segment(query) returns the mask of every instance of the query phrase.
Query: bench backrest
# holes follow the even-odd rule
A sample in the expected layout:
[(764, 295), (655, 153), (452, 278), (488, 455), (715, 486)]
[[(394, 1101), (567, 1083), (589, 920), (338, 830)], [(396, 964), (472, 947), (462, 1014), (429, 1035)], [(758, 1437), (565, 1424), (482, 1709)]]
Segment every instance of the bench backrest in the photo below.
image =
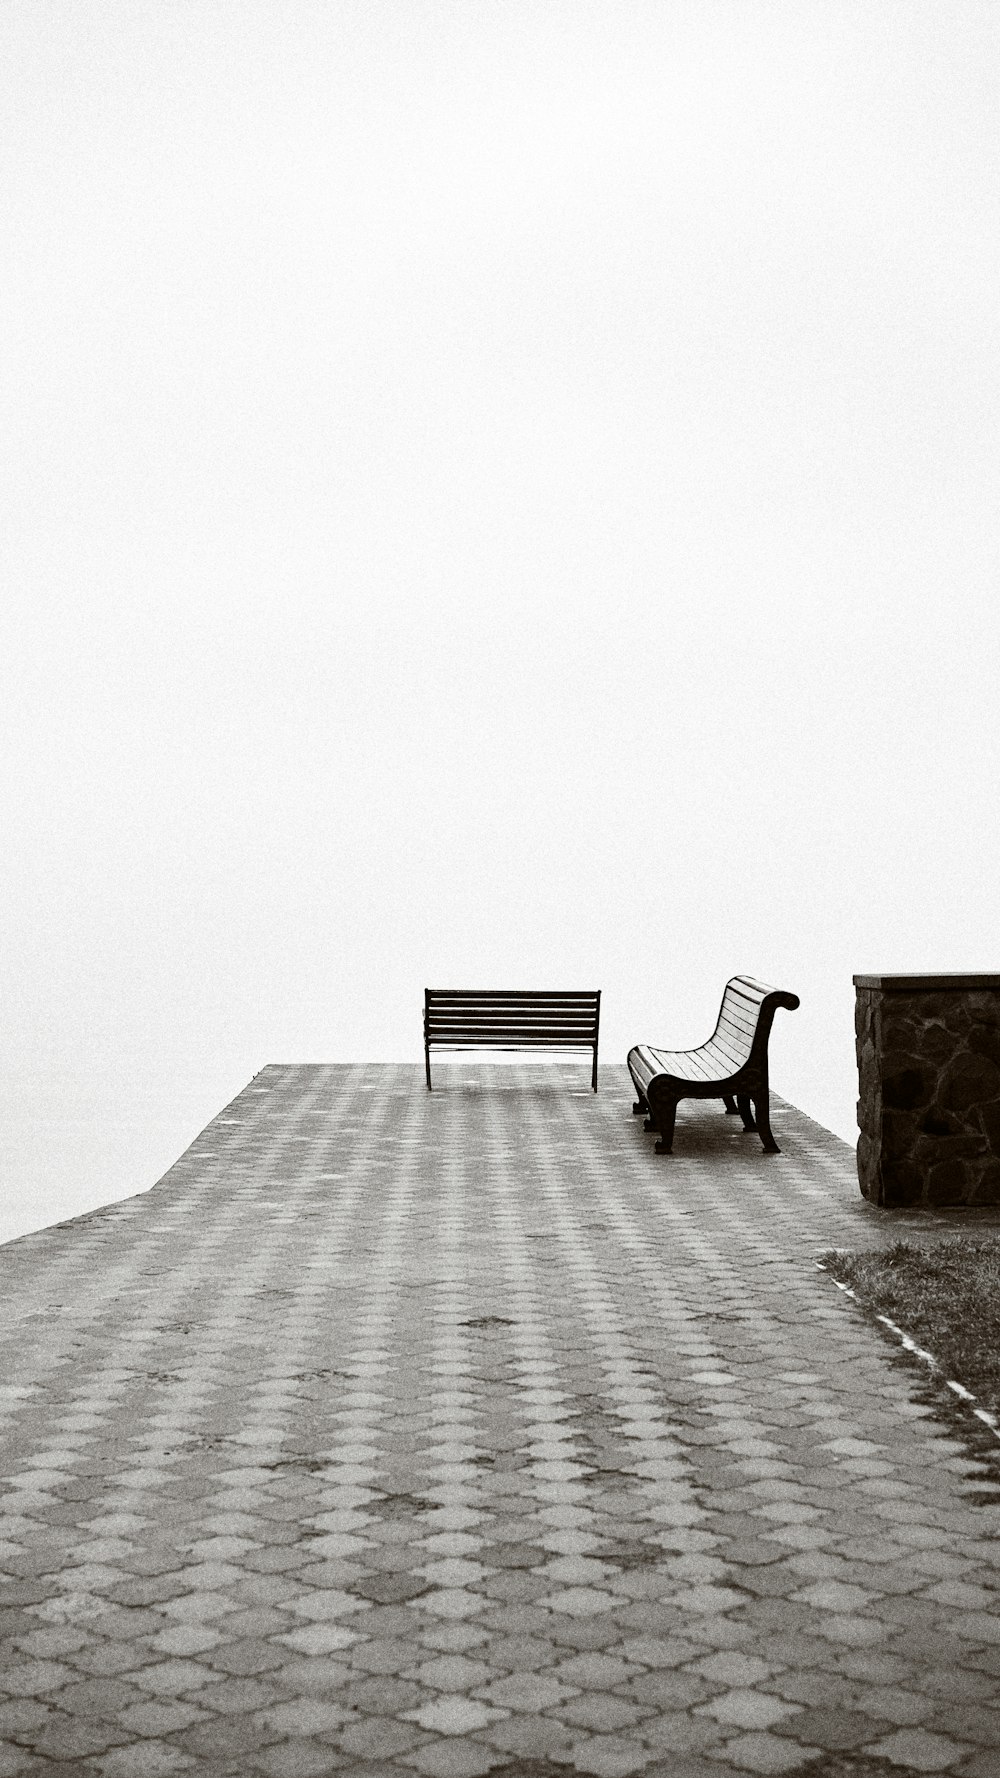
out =
[(540, 1048), (595, 1049), (598, 1041), (600, 991), (586, 992), (425, 989), (424, 1026), (425, 1044), (441, 1047), (477, 1047), (524, 1050)]
[(705, 1049), (732, 1064), (731, 1072), (745, 1065), (752, 1055), (766, 1051), (775, 1010), (780, 1006), (794, 1011), (800, 1004), (798, 996), (745, 976), (738, 976), (730, 979), (726, 986), (715, 1030)]

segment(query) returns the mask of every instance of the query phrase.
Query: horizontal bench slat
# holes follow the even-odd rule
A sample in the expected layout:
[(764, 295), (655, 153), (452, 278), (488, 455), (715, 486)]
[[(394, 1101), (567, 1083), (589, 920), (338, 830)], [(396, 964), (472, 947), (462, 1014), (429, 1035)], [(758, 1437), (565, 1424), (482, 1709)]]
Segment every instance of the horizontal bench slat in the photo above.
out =
[(571, 1010), (504, 1009), (495, 1011), (477, 1008), (464, 1013), (452, 1010), (434, 1009), (428, 1011), (427, 1020), (428, 1025), (449, 1024), (465, 1025), (479, 1022), (493, 1024), (515, 1023), (539, 1025), (571, 1024), (582, 1027), (592, 1028), (595, 1021), (595, 1014), (584, 1014)]
[(570, 1012), (553, 1007), (551, 1012), (536, 1012), (532, 1006), (509, 1006), (500, 1012), (490, 1012), (481, 1006), (476, 1006), (468, 1012), (445, 1012), (445, 1008), (437, 1008), (427, 1014), (427, 1024), (574, 1024), (592, 1030), (594, 1025), (594, 1013)]
[(545, 1049), (564, 1048), (590, 1051), (594, 1047), (592, 1040), (583, 1039), (517, 1038), (502, 1039), (495, 1035), (480, 1035), (482, 1036), (457, 1037), (452, 1040), (441, 1039), (432, 1041), (432, 1047), (458, 1050), (468, 1047), (476, 1047), (494, 1049), (521, 1049), (526, 1048)]
[(481, 1019), (485, 1021), (560, 1022), (570, 1021), (575, 1023), (593, 1025), (596, 1018), (596, 1009), (587, 1009), (550, 1006), (544, 1008), (524, 1005), (517, 1007), (491, 1007), (478, 1006), (466, 1008), (448, 1007), (429, 1007), (426, 1012), (428, 1022), (452, 1021), (462, 1023)]
[(455, 1013), (431, 1013), (426, 1025), (433, 1030), (445, 1024), (459, 1026), (463, 1029), (474, 1024), (488, 1024), (495, 1027), (504, 1024), (529, 1024), (539, 1029), (555, 1028), (561, 1024), (567, 1024), (577, 1031), (594, 1031), (594, 1019), (578, 1019), (565, 1012), (550, 1013), (547, 1017), (538, 1013), (496, 1013), (492, 1016), (483, 1012), (473, 1012), (464, 1020)]
[(537, 1022), (555, 1022), (568, 1019), (578, 1023), (594, 1025), (597, 1009), (561, 1008), (555, 1007), (539, 1008), (523, 1006), (519, 1007), (491, 1008), (478, 1006), (469, 1008), (441, 1007), (429, 1008), (427, 1012), (428, 1023), (451, 1019), (462, 1023), (479, 1018), (485, 1020), (517, 1020)]
[(593, 994), (560, 994), (554, 990), (542, 989), (536, 994), (530, 994), (527, 989), (426, 989), (432, 1001), (485, 1001), (493, 1006), (498, 1001), (528, 1001), (535, 1003), (542, 1001), (555, 1001), (555, 1005), (564, 1006), (573, 1004), (595, 1006), (600, 998), (600, 991)]
[(469, 1023), (478, 1020), (485, 1022), (525, 1022), (538, 1024), (568, 1022), (593, 1027), (596, 1019), (596, 1011), (581, 1011), (577, 1009), (557, 1009), (514, 1008), (492, 1009), (478, 1007), (466, 1009), (442, 1008), (429, 1009), (426, 1016), (429, 1025), (444, 1022)]
[(534, 1040), (541, 1043), (563, 1041), (593, 1042), (593, 1029), (568, 1028), (564, 1027), (552, 1028), (513, 1026), (477, 1026), (451, 1027), (428, 1031), (427, 1036), (431, 1042), (462, 1041), (465, 1037), (492, 1038), (498, 1041), (508, 1039)]

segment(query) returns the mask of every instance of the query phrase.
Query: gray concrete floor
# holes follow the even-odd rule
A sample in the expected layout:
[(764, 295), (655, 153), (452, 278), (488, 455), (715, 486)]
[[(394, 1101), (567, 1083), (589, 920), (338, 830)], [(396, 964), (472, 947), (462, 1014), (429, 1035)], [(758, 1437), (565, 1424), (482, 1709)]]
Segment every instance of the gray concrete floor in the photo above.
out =
[(0, 1248), (3, 1359), (0, 1368), (0, 1775), (320, 1775), (549, 1778), (568, 1772), (719, 1778), (728, 1773), (1000, 1773), (1000, 1513), (988, 1463), (935, 1412), (912, 1372), (813, 1263), (816, 1252), (954, 1226), (874, 1212), (858, 1196), (852, 1150), (779, 1100), (773, 1122), (784, 1153), (772, 1158), (717, 1106), (682, 1109), (674, 1157), (659, 1160), (636, 1118), (624, 1068), (604, 1068), (596, 1099), (581, 1065), (438, 1068), (433, 1096), (410, 1066), (272, 1066), (260, 1074), (149, 1193)]

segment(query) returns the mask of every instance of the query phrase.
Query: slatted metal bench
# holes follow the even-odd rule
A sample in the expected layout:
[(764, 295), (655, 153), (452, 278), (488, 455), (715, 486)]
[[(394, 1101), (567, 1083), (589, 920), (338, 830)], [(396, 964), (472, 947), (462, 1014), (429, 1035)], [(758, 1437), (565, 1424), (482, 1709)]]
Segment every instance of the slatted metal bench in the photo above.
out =
[(592, 1088), (596, 1094), (600, 992), (524, 991), (429, 989), (425, 989), (424, 1016), (424, 1040), (427, 1089), (431, 1090), (431, 1047), (452, 1050), (487, 1049), (522, 1051), (536, 1050), (593, 1051)]
[(797, 996), (745, 976), (736, 976), (727, 983), (714, 1033), (706, 1043), (692, 1051), (669, 1051), (642, 1044), (633, 1047), (626, 1060), (638, 1096), (632, 1113), (645, 1115), (645, 1129), (658, 1131), (656, 1154), (671, 1154), (677, 1105), (682, 1098), (722, 1098), (728, 1114), (740, 1113), (745, 1131), (758, 1131), (765, 1152), (780, 1153), (769, 1122), (768, 1043), (775, 1012), (780, 1006), (794, 1011), (801, 1004)]

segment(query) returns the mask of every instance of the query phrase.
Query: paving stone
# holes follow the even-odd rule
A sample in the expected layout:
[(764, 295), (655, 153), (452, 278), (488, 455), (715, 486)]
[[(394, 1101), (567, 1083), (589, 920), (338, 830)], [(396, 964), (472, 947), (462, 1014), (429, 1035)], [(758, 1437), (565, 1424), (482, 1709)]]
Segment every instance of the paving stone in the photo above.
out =
[(640, 1675), (618, 1688), (619, 1694), (639, 1706), (662, 1711), (680, 1711), (708, 1700), (717, 1688), (701, 1676), (691, 1672), (660, 1669), (648, 1674)]
[(408, 1767), (427, 1774), (429, 1778), (477, 1778), (494, 1768), (495, 1760), (488, 1750), (471, 1742), (439, 1742), (415, 1751), (408, 1756)]
[(138, 1668), (132, 1676), (135, 1685), (145, 1691), (170, 1696), (176, 1696), (193, 1692), (201, 1688), (218, 1682), (223, 1676), (198, 1661), (178, 1658), (151, 1664)]
[(131, 1738), (118, 1724), (91, 1718), (75, 1718), (54, 1714), (41, 1731), (27, 1738), (33, 1753), (54, 1762), (83, 1759), (90, 1755), (102, 1754)]
[(2, 1688), (5, 1693), (14, 1696), (36, 1696), (51, 1692), (77, 1677), (72, 1667), (53, 1661), (33, 1660), (10, 1667), (3, 1675)]
[(417, 1705), (421, 1698), (422, 1690), (420, 1685), (391, 1674), (370, 1674), (363, 1677), (354, 1677), (344, 1688), (344, 1697), (351, 1707), (376, 1714), (395, 1715)]
[(821, 1749), (804, 1744), (783, 1740), (766, 1732), (751, 1732), (725, 1742), (721, 1752), (727, 1764), (741, 1770), (764, 1774), (778, 1774), (802, 1771), (809, 1761), (819, 1756)]
[(608, 1734), (599, 1734), (588, 1737), (586, 1741), (573, 1741), (570, 1750), (574, 1770), (596, 1774), (598, 1778), (627, 1778), (628, 1774), (639, 1772), (649, 1764), (651, 1759), (650, 1750), (629, 1739)]
[(706, 1703), (695, 1707), (695, 1714), (710, 1715), (723, 1724), (731, 1724), (746, 1729), (770, 1729), (784, 1720), (798, 1715), (799, 1707), (763, 1692), (744, 1688), (737, 1688), (722, 1693)]
[(457, 1654), (438, 1656), (406, 1671), (404, 1677), (413, 1680), (423, 1686), (451, 1693), (470, 1691), (477, 1687), (487, 1685), (494, 1677), (494, 1668), (485, 1662)]
[(887, 1721), (850, 1708), (821, 1706), (814, 1708), (806, 1708), (782, 1722), (771, 1725), (773, 1732), (788, 1735), (800, 1741), (814, 1744), (828, 1751), (839, 1751), (859, 1748), (885, 1735), (890, 1727)]
[(642, 1741), (662, 1759), (665, 1754), (685, 1754), (717, 1750), (722, 1742), (727, 1739), (729, 1731), (712, 1718), (696, 1717), (685, 1711), (669, 1710), (660, 1716), (648, 1718), (642, 1725)]
[(351, 1720), (353, 1713), (347, 1701), (336, 1703), (317, 1698), (299, 1698), (260, 1710), (257, 1714), (257, 1719), (265, 1730), (284, 1736), (314, 1736), (338, 1729), (347, 1720)]
[(439, 1694), (418, 1708), (407, 1713), (410, 1719), (425, 1729), (444, 1735), (463, 1734), (485, 1728), (507, 1714), (507, 1710), (498, 1710), (479, 1701), (456, 1694)]
[(713, 1759), (703, 1759), (697, 1756), (680, 1754), (672, 1756), (667, 1764), (655, 1758), (644, 1768), (644, 1778), (719, 1778), (726, 1770), (726, 1766)]
[(288, 1695), (312, 1696), (339, 1693), (355, 1678), (355, 1671), (341, 1657), (316, 1655), (307, 1657), (289, 1659), (279, 1668), (269, 1669), (262, 1677)]
[(556, 1682), (574, 1690), (584, 1689), (609, 1690), (625, 1684), (641, 1671), (635, 1662), (626, 1661), (600, 1652), (591, 1652), (561, 1661), (549, 1676)]
[(782, 1663), (769, 1662), (756, 1655), (750, 1655), (735, 1651), (715, 1653), (691, 1662), (689, 1670), (709, 1681), (715, 1681), (731, 1687), (748, 1687), (769, 1679), (780, 1670)]
[(118, 1711), (116, 1719), (130, 1737), (154, 1738), (158, 1736), (162, 1737), (206, 1719), (206, 1712), (190, 1704), (172, 1700), (166, 1702), (148, 1701)]
[(492, 1706), (524, 1712), (535, 1713), (551, 1709), (575, 1695), (575, 1687), (559, 1683), (559, 1678), (550, 1673), (528, 1672), (508, 1675), (476, 1690), (475, 1697)]
[(532, 1637), (484, 1638), (475, 1645), (475, 1657), (489, 1663), (490, 1667), (502, 1671), (538, 1671), (551, 1665), (565, 1654), (565, 1649), (554, 1646), (551, 1642)]
[(337, 1749), (343, 1753), (371, 1759), (391, 1759), (395, 1756), (409, 1753), (426, 1739), (417, 1726), (388, 1716), (370, 1716), (351, 1723), (339, 1733), (336, 1742)]
[[(935, 1713), (934, 1721), (936, 1732), (953, 1735), (956, 1739), (971, 1741), (982, 1747), (1000, 1748), (1000, 1708), (987, 1709), (964, 1702), (940, 1714)], [(994, 1696), (993, 1703), (997, 1705), (998, 1701)]]
[(330, 1749), (303, 1736), (288, 1740), (275, 1747), (261, 1751), (254, 1757), (254, 1769), (270, 1778), (326, 1778), (333, 1768)]
[(51, 1763), (38, 1760), (28, 1749), (0, 1740), (0, 1778), (16, 1778), (33, 1773), (40, 1773), (45, 1769), (52, 1771)]
[(875, 1717), (883, 1717), (893, 1724), (911, 1726), (931, 1720), (936, 1713), (933, 1699), (908, 1689), (896, 1686), (859, 1686), (854, 1689), (853, 1698), (858, 1708)]
[(284, 1694), (271, 1682), (269, 1674), (261, 1678), (250, 1677), (224, 1679), (195, 1693), (200, 1712), (242, 1716), (258, 1712), (269, 1704), (283, 1700)]
[(232, 1760), (240, 1758), (258, 1757), (260, 1749), (269, 1741), (276, 1741), (281, 1738), (278, 1733), (267, 1730), (265, 1725), (255, 1716), (215, 1716), (200, 1722), (176, 1735), (175, 1744), (186, 1753), (198, 1759)]
[(561, 1721), (590, 1730), (602, 1735), (613, 1734), (633, 1728), (652, 1713), (649, 1706), (642, 1706), (605, 1692), (591, 1692), (561, 1705), (554, 1713)]
[(107, 1778), (171, 1778), (171, 1774), (195, 1770), (196, 1762), (170, 1743), (153, 1740), (149, 1740), (118, 1749), (95, 1762), (91, 1762), (91, 1770), (96, 1769)]
[(700, 1651), (697, 1643), (677, 1638), (649, 1636), (645, 1637), (629, 1637), (621, 1645), (621, 1653), (632, 1663), (651, 1668), (677, 1668), (694, 1661)]
[(0, 1740), (19, 1740), (27, 1738), (33, 1731), (40, 1731), (55, 1712), (52, 1705), (32, 1698), (11, 1699), (0, 1705)]
[(944, 1771), (958, 1764), (962, 1757), (974, 1751), (971, 1746), (921, 1728), (898, 1730), (892, 1735), (870, 1744), (866, 1751), (913, 1772), (931, 1772)]
[(958, 1774), (958, 1778), (1000, 1778), (1000, 1747), (980, 1751), (950, 1769), (954, 1773)]

